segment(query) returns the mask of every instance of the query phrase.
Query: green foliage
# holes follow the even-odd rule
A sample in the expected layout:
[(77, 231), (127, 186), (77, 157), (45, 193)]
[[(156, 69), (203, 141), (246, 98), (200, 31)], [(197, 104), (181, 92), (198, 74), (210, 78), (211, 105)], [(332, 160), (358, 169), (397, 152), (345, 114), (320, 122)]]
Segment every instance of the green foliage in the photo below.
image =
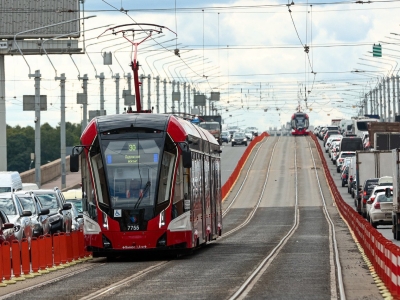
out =
[[(23, 128), (19, 126), (11, 127), (7, 125), (7, 166), (8, 170), (23, 172), (29, 169), (31, 163), (30, 154), (35, 152), (35, 131), (33, 127), (29, 126)], [(60, 124), (55, 128), (51, 127), (47, 122), (41, 126), (41, 164), (43, 165), (50, 161), (52, 161), (60, 158), (60, 146), (61, 142), (60, 131)], [(72, 124), (66, 121), (66, 147), (80, 144), (81, 127), (80, 124)], [(34, 168), (34, 163), (32, 163), (31, 168)]]

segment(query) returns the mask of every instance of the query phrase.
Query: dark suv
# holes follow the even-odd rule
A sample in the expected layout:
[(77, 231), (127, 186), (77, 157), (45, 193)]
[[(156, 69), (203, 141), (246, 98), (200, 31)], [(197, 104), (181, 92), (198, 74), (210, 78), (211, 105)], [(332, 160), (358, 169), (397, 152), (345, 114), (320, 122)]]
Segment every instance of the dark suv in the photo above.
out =
[(373, 189), (378, 183), (379, 178), (371, 178), (369, 179), (368, 179), (364, 182), (363, 187), (360, 192), (355, 195), (357, 196), (355, 199), (355, 204), (357, 208), (357, 212), (363, 216), (366, 217), (366, 203), (369, 198), (371, 193)]

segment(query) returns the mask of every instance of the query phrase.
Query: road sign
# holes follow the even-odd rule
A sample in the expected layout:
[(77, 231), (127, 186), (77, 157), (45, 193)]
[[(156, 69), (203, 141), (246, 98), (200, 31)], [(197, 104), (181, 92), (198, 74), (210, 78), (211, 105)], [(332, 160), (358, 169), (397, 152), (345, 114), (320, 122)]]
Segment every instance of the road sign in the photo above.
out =
[(380, 44), (376, 45), (374, 43), (373, 48), (373, 57), (382, 57), (382, 48)]

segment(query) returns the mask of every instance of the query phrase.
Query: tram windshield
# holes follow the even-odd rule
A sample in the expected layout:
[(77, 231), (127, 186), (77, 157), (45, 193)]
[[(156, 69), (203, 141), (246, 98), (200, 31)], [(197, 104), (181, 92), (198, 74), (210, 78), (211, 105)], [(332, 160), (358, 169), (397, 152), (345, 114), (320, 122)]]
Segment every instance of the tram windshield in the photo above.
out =
[[(169, 165), (174, 163), (174, 159), (162, 158), (162, 139), (131, 139), (127, 140), (103, 140), (103, 150), (108, 189), (111, 203), (104, 203), (110, 205), (115, 209), (136, 209), (140, 207), (153, 206), (156, 201), (155, 197), (156, 193), (157, 177), (160, 158), (168, 165), (168, 171), (172, 172), (173, 167)], [(107, 201), (109, 199), (102, 199), (98, 198), (99, 202)], [(96, 165), (96, 160), (94, 156), (92, 160)], [(100, 169), (95, 167), (94, 169)]]
[(296, 114), (293, 120), (293, 127), (298, 129), (301, 128), (308, 128), (309, 124), (308, 125), (308, 120), (305, 116), (304, 114)]

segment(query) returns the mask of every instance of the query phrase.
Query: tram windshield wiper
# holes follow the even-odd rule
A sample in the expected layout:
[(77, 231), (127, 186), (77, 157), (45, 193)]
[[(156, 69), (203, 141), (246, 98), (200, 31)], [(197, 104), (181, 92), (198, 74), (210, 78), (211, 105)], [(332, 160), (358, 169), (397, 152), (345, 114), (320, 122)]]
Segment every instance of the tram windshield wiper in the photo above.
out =
[(143, 191), (137, 200), (134, 206), (134, 209), (138, 208), (141, 202), (144, 197), (144, 196), (148, 191), (150, 189), (151, 183), (152, 182), (148, 181), (147, 182), (145, 186)]

